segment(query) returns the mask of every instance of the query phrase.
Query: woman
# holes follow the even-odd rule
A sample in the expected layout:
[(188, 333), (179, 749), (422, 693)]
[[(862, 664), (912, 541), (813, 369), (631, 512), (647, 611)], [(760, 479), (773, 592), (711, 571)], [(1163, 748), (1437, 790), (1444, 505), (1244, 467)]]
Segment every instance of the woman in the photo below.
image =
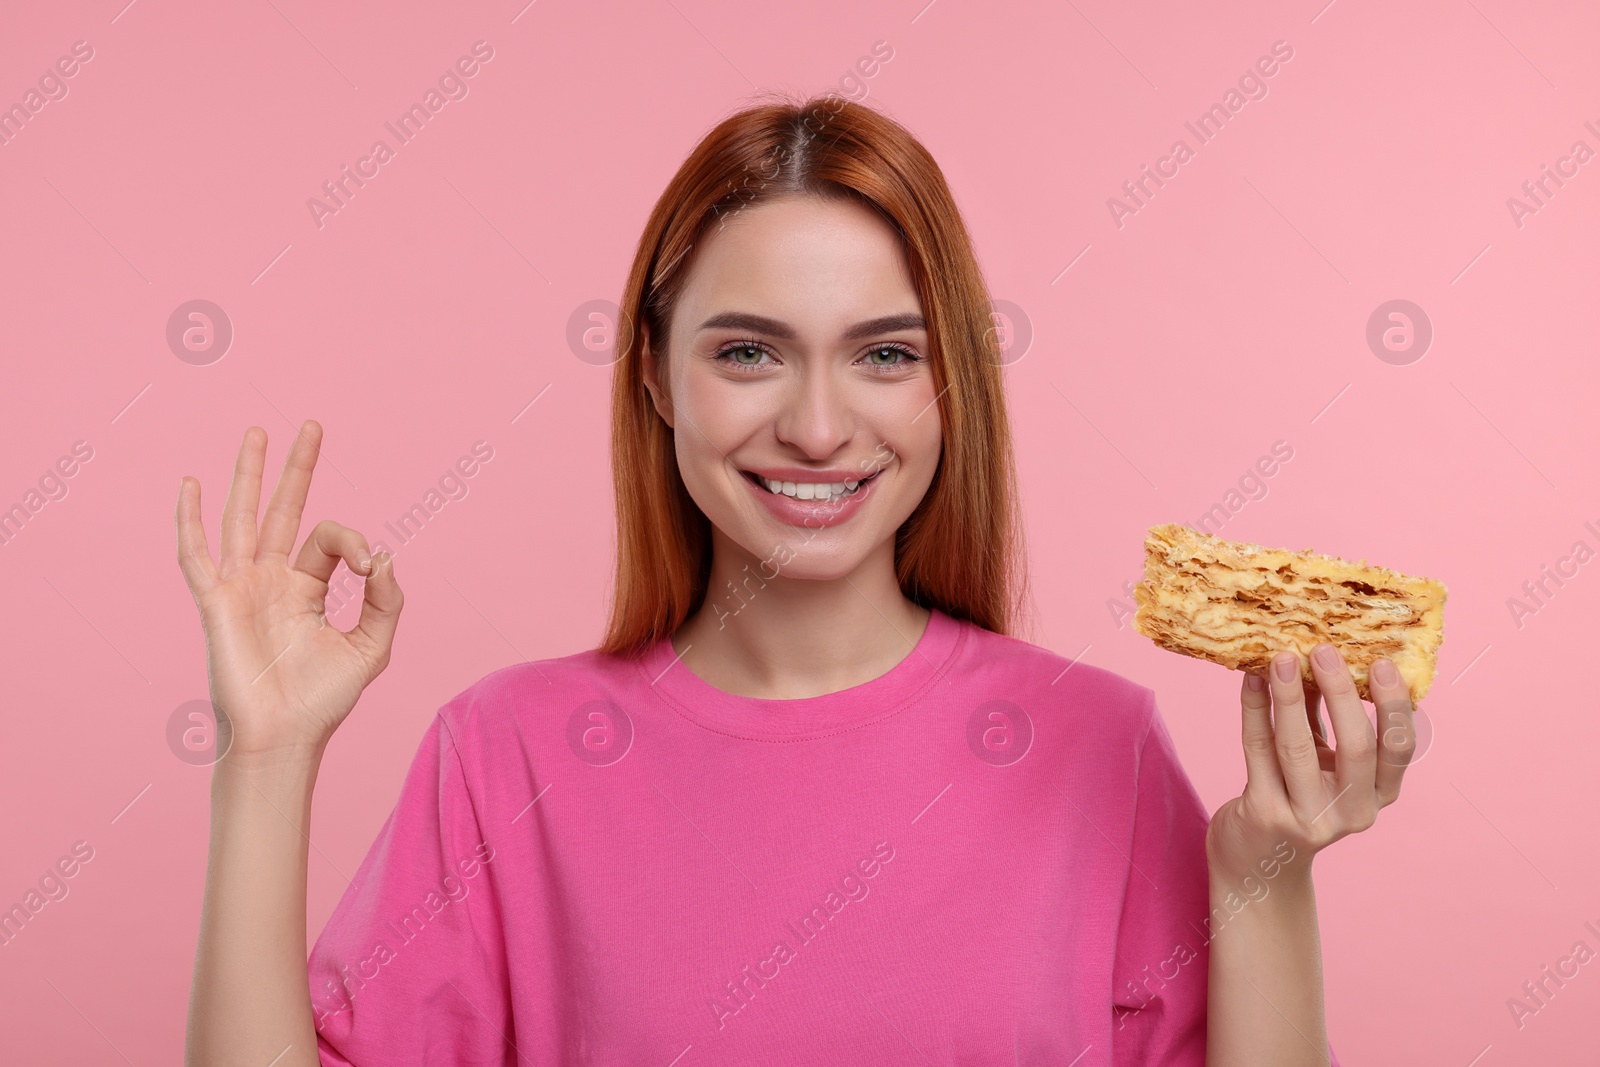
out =
[[(610, 624), (600, 648), (497, 670), (448, 701), (427, 731), (393, 812), (306, 961), (307, 813), (327, 739), (388, 660), (402, 600), (390, 560), (356, 531), (324, 519), (290, 562), (322, 431), (306, 422), (256, 530), (266, 435), (247, 430), (222, 521), (220, 567), (206, 549), (197, 482), (184, 478), (177, 509), (179, 559), (205, 622), (213, 701), (231, 723), (231, 748), (214, 769), (211, 854), (187, 1036), (192, 1064), (621, 1063), (1328, 1064), (1311, 857), (1395, 799), (1414, 734), (1405, 685), (1374, 670), (1378, 709), (1391, 716), (1383, 756), (1339, 654), (1303, 689), (1293, 652), (1283, 676), (1242, 679), (1247, 788), (1208, 820), (1148, 688), (1009, 636), (1023, 588), (1011, 445), (987, 293), (953, 199), (933, 159), (904, 129), (868, 108), (831, 96), (749, 108), (718, 125), (689, 156), (653, 210), (626, 285), (612, 408), (619, 554)], [(367, 578), (360, 623), (348, 633), (326, 626), (322, 599), (339, 560)], [(1319, 687), (1339, 741), (1337, 756), (1320, 736)]]

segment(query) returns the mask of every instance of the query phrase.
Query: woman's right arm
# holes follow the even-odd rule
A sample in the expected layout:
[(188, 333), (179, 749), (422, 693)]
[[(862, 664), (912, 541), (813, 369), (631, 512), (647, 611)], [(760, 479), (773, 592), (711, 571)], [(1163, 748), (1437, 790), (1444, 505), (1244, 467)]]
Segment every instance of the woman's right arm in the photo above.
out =
[[(256, 426), (246, 430), (222, 518), (220, 559), (213, 562), (200, 519), (200, 484), (187, 476), (181, 483), (176, 517), (179, 564), (200, 611), (206, 641), (211, 700), (218, 713), (218, 752), (225, 753), (213, 767), (209, 858), (186, 1035), (186, 1063), (192, 1067), (232, 1064), (317, 1067), (319, 1059), (306, 967), (306, 887), (312, 791), (323, 750), (368, 683), (387, 665), (403, 598), (385, 553), (373, 559), (361, 533), (328, 521), (319, 523), (290, 562), (320, 444), (321, 427), (309, 420), (301, 428), (258, 529), (257, 518), (267, 435)], [(367, 578), (360, 621), (348, 632), (326, 625), (327, 582), (340, 561)]]
[(244, 761), (230, 755), (216, 766), (212, 779), (209, 857), (186, 1035), (186, 1063), (192, 1067), (251, 1062), (284, 1067), (319, 1064), (306, 967), (306, 916), (309, 815), (319, 752), (307, 751)]

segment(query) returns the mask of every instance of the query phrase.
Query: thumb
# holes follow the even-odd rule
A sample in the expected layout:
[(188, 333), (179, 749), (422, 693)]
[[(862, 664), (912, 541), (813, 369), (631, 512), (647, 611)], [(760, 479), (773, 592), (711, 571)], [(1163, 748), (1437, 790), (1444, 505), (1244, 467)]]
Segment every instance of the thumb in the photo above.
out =
[(374, 555), (371, 560), (371, 575), (365, 580), (363, 604), (357, 625), (349, 633), (375, 665), (375, 673), (383, 670), (387, 665), (404, 597), (394, 577), (392, 555), (385, 551)]

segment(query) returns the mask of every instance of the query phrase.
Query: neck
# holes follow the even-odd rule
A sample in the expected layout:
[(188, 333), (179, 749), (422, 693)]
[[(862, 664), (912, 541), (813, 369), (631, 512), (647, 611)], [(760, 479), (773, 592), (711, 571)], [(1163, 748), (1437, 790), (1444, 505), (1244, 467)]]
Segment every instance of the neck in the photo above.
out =
[(674, 633), (671, 641), (683, 664), (712, 686), (734, 695), (774, 699), (795, 699), (843, 690), (883, 675), (911, 653), (932, 613), (903, 596), (894, 572), (893, 541), (889, 539), (850, 572), (827, 578), (795, 578), (786, 573), (801, 561), (797, 555), (787, 567), (782, 560), (758, 558), (715, 532), (709, 588), (701, 608)]

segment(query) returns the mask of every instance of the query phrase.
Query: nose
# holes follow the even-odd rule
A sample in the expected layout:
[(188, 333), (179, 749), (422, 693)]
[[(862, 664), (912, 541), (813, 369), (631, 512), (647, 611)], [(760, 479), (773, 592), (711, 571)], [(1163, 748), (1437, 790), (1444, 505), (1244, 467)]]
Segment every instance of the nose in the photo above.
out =
[(834, 455), (855, 436), (857, 417), (850, 399), (848, 386), (827, 371), (813, 371), (795, 376), (783, 401), (775, 429), (779, 440), (800, 449), (811, 459), (822, 461)]

